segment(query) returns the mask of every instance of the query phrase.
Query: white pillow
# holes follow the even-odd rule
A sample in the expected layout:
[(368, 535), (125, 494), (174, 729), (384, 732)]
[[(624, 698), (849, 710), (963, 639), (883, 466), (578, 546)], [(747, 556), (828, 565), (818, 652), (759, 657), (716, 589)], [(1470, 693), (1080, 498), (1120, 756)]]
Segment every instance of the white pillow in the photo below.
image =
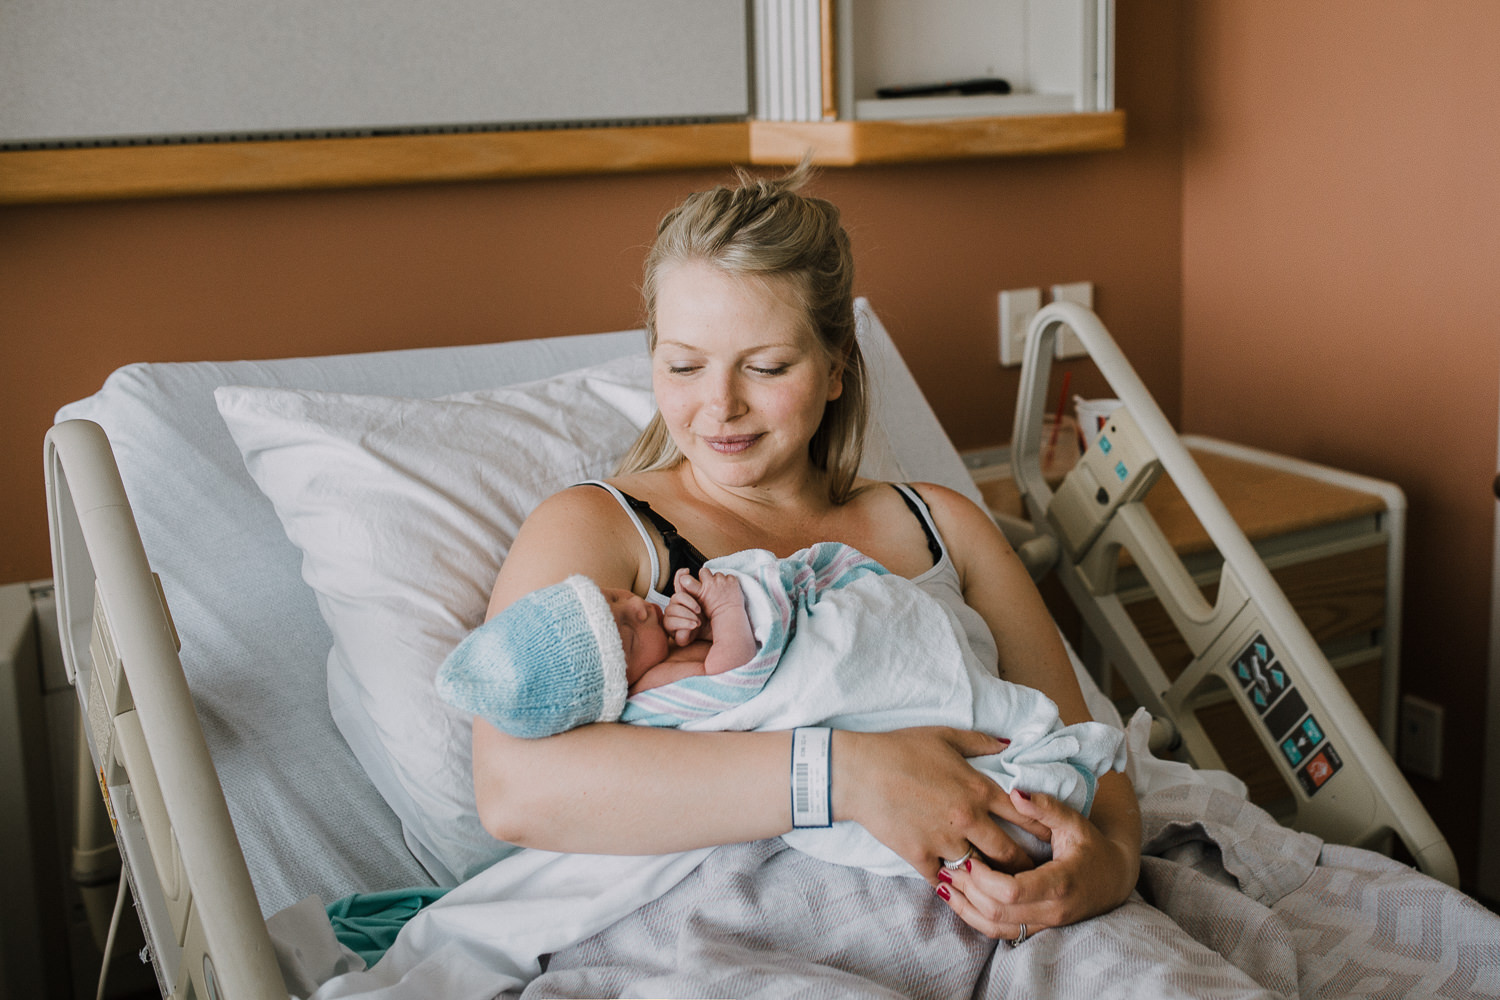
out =
[[(302, 553), (302, 577), (313, 590), (334, 642), (328, 657), (327, 688), (331, 715), (368, 777), (401, 821), (408, 848), (440, 884), (455, 884), (510, 852), (479, 825), (472, 785), (470, 718), (437, 698), (432, 680), (445, 655), (481, 621), (498, 568), (523, 519), (546, 496), (582, 480), (608, 476), (654, 411), (648, 357), (641, 354), (523, 384), (426, 400), (232, 385), (215, 390), (215, 401), (255, 483), (271, 501), (288, 537)], [(975, 490), (874, 315), (862, 306), (862, 339), (871, 369), (872, 419), (867, 430), (861, 474), (878, 480), (932, 479)], [(914, 466), (898, 460), (893, 432), (900, 435)]]
[(302, 576), (313, 590), (335, 641), (327, 662), (330, 705), (335, 721), (370, 778), (401, 819), (408, 845), (439, 882), (453, 885), (512, 850), (489, 836), (478, 823), (472, 785), (469, 717), (438, 699), (432, 680), (445, 655), (482, 620), (497, 570), (522, 521), (543, 498), (578, 481), (607, 476), (654, 412), (648, 358), (642, 354), (526, 384), (429, 400), (234, 386), (216, 389), (216, 403), (258, 487), (270, 498), (290, 540), (303, 552)]

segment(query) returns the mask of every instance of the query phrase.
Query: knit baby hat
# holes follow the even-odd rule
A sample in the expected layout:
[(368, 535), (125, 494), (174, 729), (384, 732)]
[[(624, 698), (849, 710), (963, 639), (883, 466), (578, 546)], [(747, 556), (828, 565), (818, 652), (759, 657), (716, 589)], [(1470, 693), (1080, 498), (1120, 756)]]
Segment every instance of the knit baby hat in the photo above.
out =
[(547, 736), (591, 722), (618, 720), (627, 695), (625, 658), (617, 624), (602, 590), (586, 576), (574, 575), (559, 583), (526, 595), (470, 633), (445, 660), (436, 677), (437, 693), (448, 703), (475, 714), (509, 735), (530, 738)]

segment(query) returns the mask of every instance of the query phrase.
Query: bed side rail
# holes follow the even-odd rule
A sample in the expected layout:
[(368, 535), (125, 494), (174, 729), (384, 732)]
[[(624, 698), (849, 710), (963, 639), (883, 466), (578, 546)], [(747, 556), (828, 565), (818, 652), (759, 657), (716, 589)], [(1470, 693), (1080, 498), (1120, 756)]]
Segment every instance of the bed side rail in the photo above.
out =
[(76, 419), (55, 425), (46, 436), (44, 455), (48, 511), (62, 648), (68, 674), (78, 694), (87, 738), (164, 996), (285, 999), (287, 993), (181, 666), (176, 635), (159, 584), (148, 563), (108, 440), (100, 425)]
[[(1423, 871), (1456, 887), (1459, 878), (1452, 851), (1309, 632), (1097, 316), (1076, 304), (1054, 303), (1039, 312), (1029, 327), (1012, 452), (1013, 473), (1031, 519), (1059, 539), (1059, 578), (1111, 662), (1120, 667), (1135, 698), (1155, 716), (1172, 721), (1186, 753), (1199, 767), (1222, 768), (1224, 764), (1192, 709), (1206, 690), (1223, 688), (1235, 699), (1287, 784), (1293, 800), (1293, 826), (1339, 843), (1373, 846), (1394, 832)], [(1055, 492), (1043, 480), (1040, 464), (1040, 439), (1054, 340), (1065, 326), (1078, 336), (1123, 404)], [(1171, 477), (1224, 559), (1218, 595), (1211, 606), (1141, 500), (1164, 470)], [(1177, 679), (1169, 678), (1114, 592), (1119, 549), (1128, 549), (1194, 655)]]

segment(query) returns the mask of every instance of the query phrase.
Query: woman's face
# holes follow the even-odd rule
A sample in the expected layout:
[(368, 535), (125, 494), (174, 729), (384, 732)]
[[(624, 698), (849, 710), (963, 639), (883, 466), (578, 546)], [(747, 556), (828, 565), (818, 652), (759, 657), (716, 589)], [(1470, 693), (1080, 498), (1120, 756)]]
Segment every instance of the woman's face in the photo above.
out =
[(688, 261), (669, 266), (659, 277), (656, 307), (657, 342), (653, 354), (653, 382), (657, 404), (672, 438), (697, 473), (725, 487), (770, 487), (802, 478), (809, 471), (808, 444), (822, 420), (826, 404), (842, 393), (842, 367), (830, 361), (813, 334), (788, 278), (753, 279), (734, 276), (702, 261)]

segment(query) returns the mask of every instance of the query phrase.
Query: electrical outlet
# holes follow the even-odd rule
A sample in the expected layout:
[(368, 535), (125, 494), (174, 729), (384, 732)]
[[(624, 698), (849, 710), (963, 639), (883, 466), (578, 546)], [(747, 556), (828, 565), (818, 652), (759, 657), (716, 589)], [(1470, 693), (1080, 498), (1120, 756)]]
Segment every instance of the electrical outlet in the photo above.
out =
[(1442, 748), (1444, 710), (1441, 705), (1410, 694), (1402, 697), (1399, 749), (1399, 763), (1404, 770), (1421, 777), (1437, 780), (1441, 778)]
[[(1051, 287), (1052, 302), (1070, 302), (1088, 309), (1093, 309), (1093, 286), (1091, 282), (1084, 281), (1064, 284), (1056, 284)], [(1063, 326), (1055, 339), (1054, 348), (1055, 359), (1065, 359), (1086, 356), (1087, 352), (1082, 342), (1071, 329)]]
[(999, 296), (999, 349), (1000, 363), (1004, 366), (1016, 366), (1022, 363), (1027, 332), (1032, 319), (1041, 307), (1041, 293), (1039, 288), (1000, 291)]

